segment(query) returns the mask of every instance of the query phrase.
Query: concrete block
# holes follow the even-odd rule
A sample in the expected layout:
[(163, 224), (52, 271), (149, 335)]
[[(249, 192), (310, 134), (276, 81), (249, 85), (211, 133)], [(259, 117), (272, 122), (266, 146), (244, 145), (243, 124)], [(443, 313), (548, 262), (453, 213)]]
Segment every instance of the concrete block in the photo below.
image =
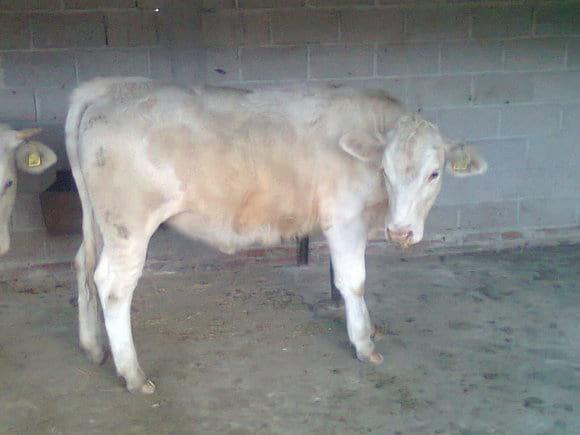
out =
[(244, 80), (275, 80), (306, 79), (306, 47), (293, 46), (291, 47), (275, 47), (253, 48), (243, 48), (241, 57), (242, 76)]
[(406, 103), (412, 111), (417, 108), (442, 107), (469, 105), (471, 98), (471, 88), (470, 90), (471, 78), (468, 76), (446, 76), (442, 77), (423, 77), (410, 79), (408, 83)]
[(503, 43), (500, 41), (488, 41), (481, 40), (477, 41), (472, 41), (446, 42), (442, 44), (441, 51), (441, 70), (444, 72), (474, 72), (497, 71), (502, 69), (502, 59)]
[(14, 262), (20, 265), (24, 264), (35, 265), (43, 261), (46, 257), (46, 243), (45, 245), (46, 233), (42, 231), (29, 232), (21, 231), (19, 232), (14, 232), (11, 237), (11, 248), (6, 255), (2, 256), (2, 261), (7, 263)]
[(232, 15), (228, 16), (216, 15), (203, 17), (202, 20), (204, 40), (207, 45), (211, 47), (224, 48), (236, 47), (240, 45), (266, 45), (270, 43), (269, 26), (269, 19), (267, 14), (246, 14), (244, 15)]
[(269, 44), (270, 40), (269, 15), (263, 13), (251, 14), (247, 13), (241, 16), (242, 41), (245, 46), (252, 46), (265, 45)]
[(494, 201), (496, 197), (494, 190), (496, 169), (490, 168), (490, 170), (481, 176), (467, 177), (461, 178), (452, 176), (444, 172), (443, 186), (436, 203), (437, 206), (469, 204), (490, 201)]
[(416, 44), (412, 45), (397, 45), (379, 46), (377, 53), (377, 75), (381, 76), (400, 75), (410, 75), (435, 74), (439, 72), (439, 45), (435, 44)]
[(562, 128), (564, 132), (573, 132), (580, 133), (580, 103), (574, 103), (563, 106), (563, 117)]
[[(554, 181), (554, 190), (551, 195), (552, 197), (559, 198), (578, 198), (580, 190), (580, 178), (578, 175), (580, 172), (580, 166), (569, 166), (565, 167), (561, 167), (556, 170), (552, 169), (550, 170)], [(554, 176), (555, 173), (558, 176)]]
[(127, 12), (114, 12), (106, 14), (107, 30), (107, 45), (113, 47), (122, 47), (145, 46), (155, 45), (159, 43), (158, 15), (154, 13), (137, 11), (129, 11)]
[(405, 31), (405, 39), (413, 41), (432, 41), (436, 39), (442, 40), (449, 39), (467, 39), (469, 30), (469, 10), (462, 7), (440, 7), (436, 8), (414, 8), (407, 11)]
[(68, 14), (44, 14), (34, 15), (31, 21), (34, 48), (60, 48), (83, 47), (96, 47), (105, 46), (106, 42), (104, 19), (103, 14), (96, 12)]
[(425, 222), (425, 229), (424, 238), (428, 239), (434, 236), (447, 233), (456, 230), (458, 225), (458, 206), (439, 206), (435, 205), (431, 210)]
[(576, 222), (576, 204), (579, 199), (567, 198), (556, 199), (550, 198), (543, 198), (541, 199), (524, 199), (520, 201), (520, 225), (528, 228), (533, 227), (542, 228), (558, 226), (573, 226)]
[(460, 207), (459, 228), (465, 230), (481, 230), (503, 228), (514, 228), (517, 224), (517, 203), (514, 201), (503, 201), (501, 202), (484, 202), (477, 204), (471, 204)]
[(189, 86), (202, 83), (206, 80), (205, 76), (206, 68), (205, 61), (206, 53), (206, 49), (187, 49), (184, 48), (172, 51), (171, 56), (172, 62), (171, 64), (172, 76), (171, 80), (177, 84), (185, 86)]
[[(498, 171), (494, 181), (495, 197), (498, 200), (529, 198), (539, 198), (550, 197), (554, 195), (556, 191), (556, 176), (554, 169), (538, 168), (526, 168), (522, 169), (514, 169)], [(558, 172), (557, 177), (561, 177)]]
[(341, 28), (341, 41), (346, 42), (370, 43), (373, 42), (400, 42), (403, 38), (403, 12), (398, 9), (391, 9), (387, 10), (344, 10), (340, 12)]
[(67, 9), (86, 9), (109, 8), (135, 8), (135, 0), (64, 0), (64, 7)]
[(33, 121), (36, 119), (36, 115), (34, 103), (34, 96), (32, 91), (24, 89), (11, 89), (13, 90), (0, 89), (0, 121), (4, 121), (6, 122), (16, 120), (29, 121)]
[(221, 9), (236, 9), (236, 0), (202, 0), (202, 10), (207, 11), (215, 12)]
[(37, 115), (38, 121), (45, 122), (61, 122), (65, 120), (69, 104), (69, 96), (71, 91), (69, 89), (57, 88), (41, 88), (36, 91), (36, 99)]
[(3, 69), (4, 82), (6, 86), (21, 86), (26, 87), (49, 86), (67, 86), (76, 84), (76, 77), (74, 60), (71, 54), (67, 52), (7, 52), (0, 55), (0, 69)]
[(160, 39), (163, 45), (170, 48), (174, 51), (177, 49), (185, 51), (195, 49), (203, 46), (202, 18), (207, 14), (202, 13), (200, 9), (189, 6), (185, 0), (167, 2), (166, 6), (159, 15), (160, 29)]
[[(452, 4), (451, 3), (458, 2), (455, 0), (377, 0), (377, 5), (385, 5), (389, 6), (394, 5), (410, 6), (421, 5), (428, 5), (432, 6), (437, 5), (442, 5), (446, 3)], [(461, 3), (465, 0), (460, 0)]]
[[(490, 190), (494, 190), (493, 195), (494, 200), (517, 200), (523, 197), (529, 196), (530, 190), (534, 187), (539, 187), (540, 195), (548, 195), (552, 189), (545, 183), (542, 183), (545, 174), (545, 170), (524, 168), (497, 170), (490, 167), (488, 171), (494, 175), (494, 184)], [(527, 186), (521, 177), (525, 178), (530, 177), (530, 182)], [(524, 175), (528, 170), (530, 175)]]
[(527, 140), (523, 138), (513, 138), (511, 139), (490, 139), (470, 142), (477, 147), (477, 148), (488, 163), (489, 167), (496, 171), (525, 168), (528, 164), (527, 155)]
[(46, 190), (49, 186), (53, 184), (56, 179), (56, 167), (51, 167), (51, 168), (39, 175), (28, 174), (20, 172), (18, 176), (18, 193), (38, 193)]
[(310, 76), (313, 78), (331, 78), (354, 77), (368, 77), (373, 75), (373, 63), (374, 51), (372, 46), (362, 45), (353, 45), (349, 46), (341, 45), (310, 46)]
[(335, 7), (356, 6), (371, 6), (375, 4), (374, 0), (308, 0), (308, 5), (312, 7)]
[(235, 47), (241, 44), (242, 40), (242, 32), (239, 15), (217, 15), (203, 15), (201, 19), (203, 41), (206, 46), (214, 48), (217, 47)]
[(547, 135), (553, 134), (559, 129), (561, 109), (558, 106), (546, 105), (511, 106), (502, 108), (501, 113), (501, 119), (500, 136), (524, 136)]
[(28, 231), (41, 229), (45, 228), (41, 210), (40, 201), (38, 193), (21, 193), (19, 192), (13, 209), (12, 218), (13, 231)]
[(239, 6), (241, 8), (288, 8), (301, 7), (305, 5), (305, 0), (238, 0)]
[(165, 9), (165, 7), (169, 4), (164, 0), (134, 0), (134, 7), (143, 11), (153, 11), (158, 8), (161, 9)]
[(533, 76), (528, 74), (489, 73), (475, 76), (473, 100), (475, 104), (510, 104), (533, 101), (534, 96), (534, 87)]
[(532, 31), (532, 24), (533, 8), (526, 6), (500, 6), (494, 7), (482, 7), (473, 11), (473, 37), (478, 38), (485, 38), (490, 37), (495, 38), (530, 35)]
[(278, 13), (271, 15), (271, 21), (272, 41), (275, 43), (310, 43), (333, 42), (338, 41), (338, 15), (333, 11), (298, 10)]
[(401, 101), (402, 101), (406, 98), (407, 80), (396, 78), (391, 78), (387, 79), (383, 78), (377, 79), (336, 79), (325, 81), (320, 80), (320, 82), (326, 82), (338, 86), (348, 86), (358, 88), (383, 89), (393, 97)]
[(534, 89), (534, 99), (537, 101), (552, 101), (560, 103), (570, 101), (576, 101), (580, 99), (580, 74), (575, 71), (570, 71), (566, 72), (553, 72), (537, 73), (533, 75)]
[(576, 70), (580, 69), (580, 38), (568, 39), (567, 50), (567, 65), (568, 69), (572, 70)]
[(508, 70), (536, 70), (564, 68), (566, 40), (558, 38), (536, 38), (525, 40), (513, 40), (505, 42), (505, 68)]
[(173, 76), (170, 52), (165, 48), (149, 48), (149, 59), (150, 69), (149, 74), (151, 78), (162, 80), (172, 80)]
[(56, 10), (61, 8), (61, 0), (0, 0), (0, 11), (6, 10), (7, 11), (19, 11), (42, 10)]
[(208, 49), (207, 54), (207, 74), (206, 72), (207, 80), (211, 83), (229, 82), (239, 80), (239, 58), (237, 49)]
[(556, 2), (552, 4), (539, 6), (537, 10), (536, 15), (536, 33), (540, 35), (576, 35), (580, 34), (580, 6), (578, 3)]
[(149, 72), (148, 49), (107, 49), (105, 50), (81, 51), (77, 52), (78, 75), (81, 82), (100, 76), (115, 76), (119, 75), (138, 76), (147, 76)]
[(443, 109), (438, 112), (438, 120), (441, 131), (449, 137), (455, 140), (473, 140), (497, 137), (499, 117), (499, 110), (494, 108), (464, 108), (460, 109)]
[(31, 44), (29, 28), (29, 21), (27, 16), (11, 14), (2, 14), (0, 17), (0, 50), (9, 49), (16, 49), (29, 48)]
[(559, 168), (573, 166), (580, 166), (580, 136), (573, 132), (569, 132), (540, 137), (529, 138), (529, 153), (527, 161), (529, 167), (534, 168)]

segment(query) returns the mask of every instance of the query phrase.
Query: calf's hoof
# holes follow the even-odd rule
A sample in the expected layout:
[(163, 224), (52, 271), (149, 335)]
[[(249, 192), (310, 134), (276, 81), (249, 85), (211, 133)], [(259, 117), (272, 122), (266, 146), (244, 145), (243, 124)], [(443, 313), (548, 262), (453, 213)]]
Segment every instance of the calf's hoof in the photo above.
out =
[(146, 395), (153, 394), (155, 391), (156, 386), (151, 380), (147, 379), (143, 382), (132, 384), (127, 383), (125, 379), (121, 376), (118, 376), (119, 382), (124, 384), (126, 388), (130, 393), (137, 394), (142, 394)]
[(374, 351), (368, 358), (371, 363), (378, 365), (383, 363), (384, 359), (381, 353)]
[(369, 354), (367, 355), (361, 355), (361, 354), (357, 352), (357, 357), (360, 361), (365, 362), (371, 362), (372, 364), (379, 365), (383, 363), (384, 359), (381, 353), (378, 352), (374, 350)]
[(156, 386), (155, 385), (151, 380), (147, 379), (141, 386), (132, 389), (128, 388), (131, 393), (135, 393), (147, 395), (153, 394), (155, 391)]

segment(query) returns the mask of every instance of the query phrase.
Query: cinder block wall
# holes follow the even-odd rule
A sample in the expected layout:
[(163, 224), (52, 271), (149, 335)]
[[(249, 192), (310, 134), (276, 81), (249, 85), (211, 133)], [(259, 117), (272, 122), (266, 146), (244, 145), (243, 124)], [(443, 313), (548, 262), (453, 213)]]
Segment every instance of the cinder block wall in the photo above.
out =
[(443, 191), (429, 218), (427, 238), (451, 235), (472, 238), (520, 237), (518, 233), (528, 228), (571, 227), (579, 224), (580, 201), (580, 4), (576, 2), (473, 1), (320, 0), (299, 1), (238, 0), (210, 2), (202, 17), (203, 40), (209, 48), (207, 59), (207, 79), (215, 83), (254, 86), (285, 81), (327, 82), (387, 88), (408, 106), (439, 125), (442, 131), (455, 140), (477, 144), (490, 162), (488, 175), (467, 179), (446, 178)]
[[(487, 175), (470, 179), (445, 179), (444, 189), (429, 218), (426, 238), (455, 242), (526, 237), (533, 232), (578, 227), (580, 220), (580, 7), (579, 1), (337, 0), (0, 0), (0, 120), (19, 126), (43, 125), (43, 139), (58, 151), (61, 166), (66, 166), (62, 126), (71, 87), (97, 75), (143, 75), (187, 84), (197, 82), (254, 87), (294, 81), (325, 82), (386, 88), (413, 110), (435, 122), (452, 139), (478, 144), (491, 164)], [(43, 184), (25, 179), (13, 221), (15, 230), (29, 233), (43, 229), (36, 193)]]

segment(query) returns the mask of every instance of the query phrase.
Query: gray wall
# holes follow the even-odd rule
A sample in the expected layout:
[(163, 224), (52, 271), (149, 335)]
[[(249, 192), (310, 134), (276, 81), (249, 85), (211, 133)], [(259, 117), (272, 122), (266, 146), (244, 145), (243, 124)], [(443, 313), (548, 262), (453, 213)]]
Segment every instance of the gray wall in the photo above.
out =
[[(446, 179), (444, 189), (428, 221), (427, 238), (451, 242), (526, 237), (530, 230), (578, 227), (580, 217), (580, 3), (573, 1), (495, 1), (297, 0), (171, 0), (0, 0), (0, 120), (19, 126), (44, 125), (44, 140), (60, 152), (61, 165), (66, 165), (62, 127), (70, 88), (96, 75), (142, 75), (185, 83), (206, 82), (254, 87), (289, 81), (331, 82), (385, 88), (431, 120), (453, 139), (478, 143), (491, 165), (487, 175), (470, 179)], [(29, 232), (42, 229), (37, 194), (25, 193), (40, 189), (38, 184), (25, 181), (13, 221), (16, 231)]]

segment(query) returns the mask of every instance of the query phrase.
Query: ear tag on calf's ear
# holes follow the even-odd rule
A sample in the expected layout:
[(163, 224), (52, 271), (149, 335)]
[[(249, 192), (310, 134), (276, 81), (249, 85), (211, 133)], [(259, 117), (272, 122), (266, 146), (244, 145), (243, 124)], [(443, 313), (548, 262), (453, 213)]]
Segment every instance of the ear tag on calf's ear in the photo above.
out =
[(41, 166), (42, 162), (41, 155), (36, 151), (34, 151), (27, 155), (27, 166), (28, 168), (32, 168)]
[(452, 169), (458, 172), (463, 172), (467, 170), (471, 162), (471, 161), (470, 157), (468, 153), (464, 152), (462, 158), (459, 159), (453, 162)]

